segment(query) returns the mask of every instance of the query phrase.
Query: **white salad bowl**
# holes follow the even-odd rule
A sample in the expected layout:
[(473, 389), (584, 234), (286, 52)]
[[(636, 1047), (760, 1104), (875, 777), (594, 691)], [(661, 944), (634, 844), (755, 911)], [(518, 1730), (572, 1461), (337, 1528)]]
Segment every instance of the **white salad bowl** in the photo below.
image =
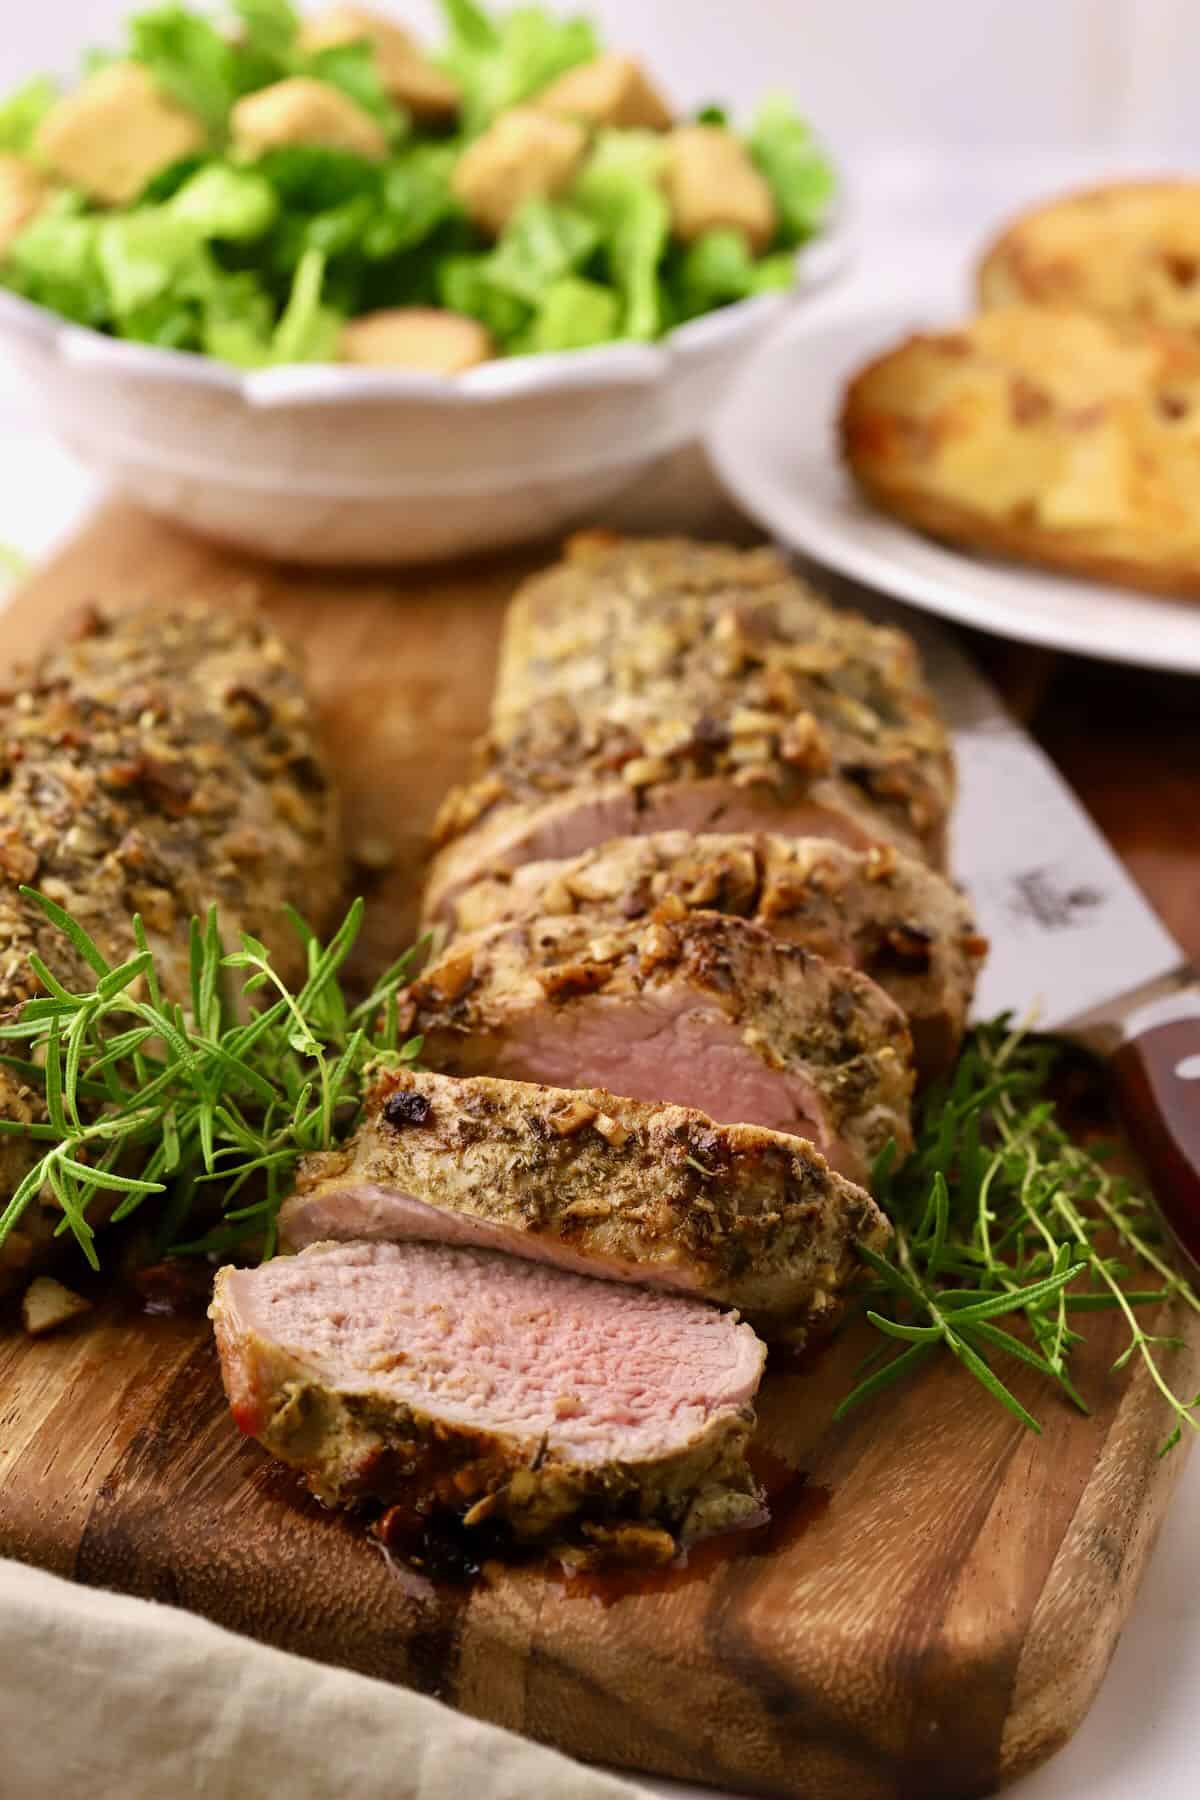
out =
[(328, 365), (299, 365), (246, 373), (212, 359), (122, 341), (71, 324), (0, 289), (0, 345), (33, 386), (41, 415), (75, 453), (121, 492), (155, 513), (202, 534), (275, 559), (308, 564), (380, 565), (422, 562), (535, 540), (587, 521), (638, 488), (658, 461), (701, 439), (732, 378), (802, 296), (827, 283), (845, 261), (842, 235), (829, 231), (797, 254), (795, 287), (744, 301), (697, 319), (653, 345), (618, 343), (587, 350), (496, 360), (452, 377)]

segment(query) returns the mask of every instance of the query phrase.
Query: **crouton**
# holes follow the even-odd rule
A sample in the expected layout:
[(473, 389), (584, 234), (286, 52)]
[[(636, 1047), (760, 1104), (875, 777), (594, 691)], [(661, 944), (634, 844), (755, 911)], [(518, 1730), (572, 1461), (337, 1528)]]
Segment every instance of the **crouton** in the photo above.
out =
[(541, 110), (600, 127), (670, 129), (673, 119), (668, 106), (634, 59), (609, 53), (564, 73), (549, 85), (533, 102)]
[(722, 126), (690, 125), (673, 130), (667, 140), (664, 183), (676, 236), (688, 243), (717, 227), (741, 230), (756, 255), (768, 249), (778, 224), (771, 189), (740, 142)]
[(58, 175), (104, 205), (121, 206), (136, 200), (152, 176), (172, 163), (205, 148), (209, 138), (204, 122), (164, 93), (141, 63), (113, 63), (89, 78), (73, 93), (57, 101), (43, 120), (34, 139), (37, 155)]
[(22, 1298), (22, 1321), (27, 1334), (34, 1337), (45, 1335), (91, 1309), (91, 1303), (53, 1278), (39, 1275), (31, 1284)]
[(1, 155), (0, 160), (0, 256), (37, 213), (51, 191), (52, 185), (47, 176), (30, 162), (17, 156)]
[(457, 83), (430, 62), (415, 39), (398, 24), (367, 9), (351, 5), (338, 5), (304, 22), (299, 39), (300, 47), (308, 52), (364, 41), (371, 45), (382, 84), (391, 97), (408, 108), (418, 118), (436, 120), (454, 116), (462, 99)]
[(382, 159), (388, 154), (388, 139), (380, 123), (335, 86), (309, 77), (293, 77), (243, 97), (233, 108), (231, 127), (235, 148), (253, 158), (275, 149), (301, 145), (348, 151), (368, 159)]
[(340, 360), (358, 365), (397, 366), (452, 375), (490, 359), (496, 352), (488, 330), (474, 319), (450, 311), (418, 307), (408, 307), (377, 311), (353, 320), (343, 328), (340, 343)]
[(473, 220), (486, 230), (498, 236), (521, 205), (531, 198), (553, 197), (569, 186), (585, 153), (588, 140), (586, 130), (575, 121), (552, 116), (530, 107), (515, 107), (502, 114), (462, 155), (453, 174), (453, 190)]

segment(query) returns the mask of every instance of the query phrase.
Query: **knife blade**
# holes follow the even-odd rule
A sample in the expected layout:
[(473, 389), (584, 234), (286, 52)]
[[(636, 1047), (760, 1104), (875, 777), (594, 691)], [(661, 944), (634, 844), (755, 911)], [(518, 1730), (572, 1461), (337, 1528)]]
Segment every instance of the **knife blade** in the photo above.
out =
[(959, 773), (959, 795), (952, 828), (951, 868), (970, 896), (991, 949), (977, 989), (974, 1018), (985, 1019), (1007, 1010), (1038, 1028), (1074, 1038), (1109, 1060), (1123, 1122), (1150, 1175), (1161, 1211), (1183, 1249), (1200, 1267), (1200, 978), (1051, 760), (1016, 722), (949, 632), (933, 621), (851, 583), (836, 581), (839, 595), (881, 622), (898, 625), (916, 638), (941, 709), (953, 732)]

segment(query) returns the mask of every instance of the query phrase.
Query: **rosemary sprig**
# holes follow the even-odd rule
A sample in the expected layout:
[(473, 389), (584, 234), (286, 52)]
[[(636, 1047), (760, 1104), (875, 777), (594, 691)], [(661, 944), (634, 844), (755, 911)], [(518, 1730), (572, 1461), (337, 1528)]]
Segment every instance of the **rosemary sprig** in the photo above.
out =
[[(21, 1044), (22, 1055), (0, 1055), (1, 1062), (44, 1091), (47, 1121), (30, 1127), (0, 1119), (0, 1132), (29, 1134), (45, 1147), (0, 1214), (0, 1246), (44, 1187), (52, 1191), (63, 1211), (59, 1232), (71, 1230), (92, 1267), (100, 1267), (91, 1217), (103, 1195), (105, 1216), (119, 1221), (154, 1200), (157, 1213), (156, 1252), (224, 1253), (257, 1239), (265, 1257), (274, 1252), (277, 1214), (300, 1157), (348, 1136), (358, 1121), (367, 1070), (380, 1063), (414, 1061), (421, 1041), (399, 1042), (395, 997), (417, 948), (398, 960), (363, 1001), (351, 1007), (338, 979), (361, 928), (364, 904), (358, 900), (328, 944), (322, 946), (298, 914), (290, 917), (305, 950), (308, 978), (294, 995), (274, 970), (267, 948), (248, 934), (230, 954), (222, 943), (215, 911), (190, 926), (189, 1008), (168, 1002), (140, 918), (132, 920), (136, 955), (113, 968), (83, 927), (46, 895), (22, 890), (69, 943), (96, 978), (90, 991), (71, 993), (37, 955), (29, 960), (45, 993), (25, 1005), (18, 1020), (0, 1025), (0, 1039)], [(223, 1220), (197, 1238), (179, 1241), (211, 1184), (220, 1184)], [(257, 1183), (249, 1204), (234, 1205), (252, 1179)]]
[[(357, 1006), (347, 1000), (338, 977), (361, 929), (364, 905), (358, 900), (326, 946), (295, 913), (291, 919), (306, 952), (307, 978), (296, 994), (281, 980), (264, 945), (247, 934), (227, 953), (215, 913), (191, 925), (188, 1008), (167, 1000), (140, 919), (132, 920), (135, 954), (114, 968), (78, 922), (44, 894), (23, 889), (95, 978), (87, 991), (73, 993), (37, 955), (29, 959), (43, 992), (0, 1028), (0, 1039), (21, 1047), (0, 1061), (44, 1092), (46, 1120), (30, 1126), (0, 1119), (0, 1132), (28, 1135), (45, 1148), (0, 1213), (0, 1246), (41, 1191), (49, 1187), (62, 1211), (58, 1232), (72, 1231), (92, 1267), (99, 1267), (92, 1216), (104, 1195), (103, 1217), (120, 1220), (154, 1202), (156, 1254), (225, 1254), (254, 1242), (265, 1257), (274, 1253), (277, 1215), (301, 1156), (344, 1140), (358, 1124), (368, 1072), (380, 1063), (416, 1060), (421, 1040), (399, 1041), (397, 997), (419, 945), (390, 967)], [(1137, 1313), (1171, 1299), (1200, 1313), (1200, 1295), (1172, 1263), (1150, 1201), (1066, 1133), (1047, 1094), (1060, 1047), (998, 1021), (973, 1032), (955, 1072), (922, 1102), (914, 1154), (898, 1167), (892, 1145), (879, 1160), (871, 1183), (895, 1230), (887, 1256), (860, 1247), (874, 1279), (864, 1288), (865, 1315), (885, 1340), (837, 1411), (840, 1417), (947, 1351), (1026, 1427), (1041, 1428), (994, 1367), (1005, 1356), (1035, 1369), (1085, 1412), (1068, 1368), (1085, 1315), (1115, 1309), (1128, 1338), (1115, 1367), (1138, 1357), (1176, 1419), (1163, 1451), (1200, 1426), (1200, 1394), (1187, 1400), (1172, 1389), (1157, 1352), (1177, 1341), (1146, 1332)], [(215, 1184), (223, 1217), (198, 1237), (185, 1234)]]
[[(1040, 1431), (1039, 1423), (996, 1373), (996, 1360), (1007, 1357), (1036, 1369), (1081, 1410), (1088, 1410), (1069, 1373), (1070, 1354), (1083, 1339), (1074, 1322), (1091, 1311), (1117, 1310), (1129, 1339), (1114, 1368), (1139, 1357), (1176, 1421), (1163, 1452), (1178, 1444), (1184, 1430), (1200, 1430), (1200, 1394), (1188, 1399), (1173, 1391), (1156, 1352), (1179, 1341), (1148, 1334), (1137, 1313), (1171, 1299), (1200, 1313), (1200, 1296), (1164, 1250), (1162, 1232), (1150, 1200), (1106, 1167), (1102, 1148), (1085, 1149), (1061, 1126), (1048, 1091), (1061, 1046), (1010, 1027), (1003, 1018), (973, 1032), (952, 1078), (929, 1093), (920, 1109), (915, 1154), (899, 1168), (890, 1145), (874, 1171), (873, 1190), (893, 1223), (894, 1237), (885, 1258), (862, 1246), (861, 1253), (875, 1277), (863, 1296), (866, 1316), (883, 1336), (906, 1347), (880, 1366), (883, 1345), (837, 1410), (839, 1417), (908, 1375), (938, 1350), (947, 1350), (1029, 1429)], [(1018, 1326), (1020, 1335), (996, 1322), (1005, 1316)]]

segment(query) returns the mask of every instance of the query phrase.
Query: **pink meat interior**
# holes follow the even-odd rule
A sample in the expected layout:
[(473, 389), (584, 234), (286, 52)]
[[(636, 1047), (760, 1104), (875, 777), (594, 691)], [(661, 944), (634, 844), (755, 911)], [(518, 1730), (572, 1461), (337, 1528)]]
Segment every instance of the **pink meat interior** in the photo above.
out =
[(296, 1195), (285, 1204), (280, 1216), (281, 1239), (287, 1248), (295, 1251), (317, 1242), (399, 1242), (424, 1240), (498, 1250), (598, 1278), (648, 1283), (684, 1291), (696, 1286), (693, 1272), (667, 1263), (637, 1262), (574, 1250), (555, 1234), (540, 1238), (537, 1233), (424, 1202), (400, 1189), (352, 1179), (331, 1181), (312, 1193)]
[(651, 998), (611, 1000), (602, 994), (580, 997), (511, 1023), (503, 1036), (479, 1034), (464, 1040), (433, 1032), (426, 1038), (425, 1057), (430, 1066), (459, 1075), (484, 1074), (560, 1087), (602, 1087), (627, 1098), (678, 1104), (697, 1109), (718, 1122), (754, 1124), (804, 1138), (816, 1144), (836, 1171), (861, 1179), (861, 1160), (831, 1131), (821, 1098), (810, 1079), (797, 1071), (773, 1069), (716, 1007), (705, 1008), (694, 995), (667, 990)]
[(750, 1400), (758, 1386), (765, 1352), (750, 1328), (699, 1302), (603, 1282), (484, 1251), (424, 1243), (323, 1245), (227, 1277), (234, 1337), (254, 1333), (344, 1391), (370, 1392), (420, 1408), (446, 1422), (538, 1441), (546, 1434), (561, 1452), (582, 1463), (647, 1459), (680, 1447), (719, 1415)]
[[(803, 796), (782, 804), (768, 790), (739, 787), (730, 779), (713, 778), (667, 784), (642, 790), (640, 797), (630, 789), (583, 790), (575, 803), (548, 806), (520, 826), (510, 839), (499, 838), (489, 849), (488, 863), (515, 868), (531, 861), (568, 859), (620, 836), (644, 836), (673, 829), (696, 834), (770, 831), (788, 837), (824, 837), (864, 850), (875, 840), (848, 816)], [(436, 899), (438, 913), (452, 915), (454, 896), (478, 877), (478, 868), (469, 868)]]
[(632, 791), (608, 794), (556, 812), (543, 828), (532, 830), (521, 846), (521, 861), (571, 857), (617, 836), (643, 836), (666, 830), (681, 830), (691, 834), (753, 832), (768, 828), (785, 836), (825, 836), (861, 849), (871, 840), (848, 819), (804, 797), (789, 805), (759, 797), (753, 789), (737, 786), (729, 779), (669, 783), (642, 791), (640, 798)]

